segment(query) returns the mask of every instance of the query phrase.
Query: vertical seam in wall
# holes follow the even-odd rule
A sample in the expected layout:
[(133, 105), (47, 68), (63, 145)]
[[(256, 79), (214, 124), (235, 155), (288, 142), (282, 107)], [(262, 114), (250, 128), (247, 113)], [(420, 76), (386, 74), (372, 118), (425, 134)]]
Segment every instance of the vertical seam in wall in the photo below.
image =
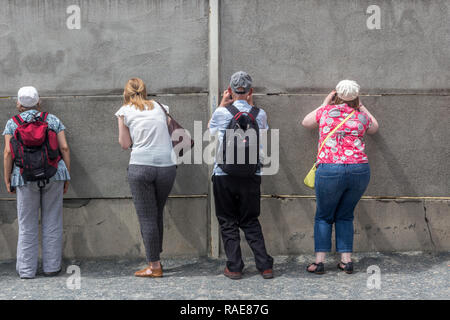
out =
[[(209, 120), (217, 106), (220, 95), (219, 90), (219, 74), (220, 68), (219, 64), (220, 26), (220, 14), (219, 10), (220, 6), (220, 0), (209, 0), (209, 89)], [(208, 202), (209, 224), (209, 242), (210, 256), (213, 258), (219, 258), (219, 228), (215, 213), (215, 207), (213, 195), (213, 189), (212, 182), (210, 178), (214, 166), (208, 165)]]

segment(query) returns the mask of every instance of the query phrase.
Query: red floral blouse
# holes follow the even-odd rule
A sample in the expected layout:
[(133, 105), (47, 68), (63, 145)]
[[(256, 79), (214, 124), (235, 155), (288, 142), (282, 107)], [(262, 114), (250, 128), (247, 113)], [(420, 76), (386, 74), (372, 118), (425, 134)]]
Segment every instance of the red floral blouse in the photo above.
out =
[[(354, 115), (348, 120), (328, 139), (317, 158), (318, 163), (353, 164), (364, 163), (368, 163), (368, 158), (365, 152), (365, 144), (363, 136), (367, 130), (372, 124), (371, 118), (364, 112), (356, 111)], [(319, 124), (319, 140), (318, 149), (324, 140), (331, 131), (343, 121), (346, 117), (352, 113), (354, 109), (345, 104), (339, 105), (327, 105), (320, 108), (316, 114), (316, 120)]]

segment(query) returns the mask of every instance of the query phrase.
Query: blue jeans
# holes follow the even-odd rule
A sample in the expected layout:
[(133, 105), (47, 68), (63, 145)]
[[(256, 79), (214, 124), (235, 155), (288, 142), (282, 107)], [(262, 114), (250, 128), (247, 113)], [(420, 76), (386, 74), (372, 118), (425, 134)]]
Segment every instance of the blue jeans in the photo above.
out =
[(335, 223), (336, 251), (341, 253), (346, 252), (352, 252), (353, 248), (353, 236), (354, 232), (353, 227), (354, 211), (355, 207), (364, 193), (368, 185), (370, 178), (370, 168), (368, 163), (362, 164), (319, 164), (316, 172), (315, 183), (316, 201), (317, 201), (314, 232), (315, 248), (315, 252), (331, 252), (331, 246), (332, 225)]

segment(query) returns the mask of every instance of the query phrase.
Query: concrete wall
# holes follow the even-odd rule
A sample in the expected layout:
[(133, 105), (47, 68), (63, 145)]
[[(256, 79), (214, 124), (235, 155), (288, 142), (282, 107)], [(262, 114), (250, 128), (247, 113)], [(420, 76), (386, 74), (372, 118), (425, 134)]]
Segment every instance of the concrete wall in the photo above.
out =
[[(225, 83), (229, 74), (238, 68), (244, 68), (254, 75), (259, 92), (279, 92), (298, 93), (325, 92), (336, 85), (339, 80), (345, 78), (358, 79), (365, 93), (415, 93), (422, 92), (449, 93), (450, 63), (448, 59), (450, 52), (449, 32), (450, 28), (448, 23), (450, 6), (449, 1), (403, 0), (398, 1), (382, 0), (326, 0), (322, 1), (306, 0), (284, 0), (280, 1), (262, 0), (225, 0), (222, 9), (222, 48), (224, 53), (222, 79)], [(371, 5), (378, 5), (381, 10), (381, 30), (368, 30), (366, 22), (369, 17), (365, 10)]]
[[(100, 199), (92, 200), (82, 199), (76, 200), (72, 199), (64, 201), (64, 256), (68, 258), (88, 258), (111, 257), (117, 256), (123, 258), (145, 257), (145, 251), (139, 230), (139, 225), (132, 201), (128, 199)], [(206, 201), (201, 197), (188, 199), (170, 199), (167, 204), (165, 215), (165, 239), (163, 250), (164, 256), (197, 256), (205, 255), (207, 251), (207, 237), (208, 231), (206, 209)], [(2, 210), (0, 225), (0, 259), (14, 259), (16, 252), (17, 224), (15, 210), (16, 201), (2, 201), (0, 205)], [(189, 211), (184, 209), (188, 207)]]
[[(267, 111), (271, 128), (280, 130), (280, 169), (277, 175), (264, 177), (261, 221), (271, 254), (293, 254), (313, 251), (313, 221), (315, 206), (314, 194), (301, 183), (314, 158), (317, 134), (301, 127), (299, 123), (305, 114), (319, 105), (327, 93), (343, 78), (354, 78), (361, 84), (364, 102), (380, 122), (380, 133), (367, 138), (367, 148), (372, 170), (371, 184), (355, 213), (355, 251), (450, 250), (450, 169), (448, 163), (450, 148), (445, 138), (449, 136), (450, 70), (450, 1), (403, 0), (399, 1), (332, 0), (320, 1), (222, 0), (220, 18), (221, 88), (225, 89), (229, 77), (235, 70), (244, 69), (253, 75), (256, 93), (255, 102)], [(146, 81), (149, 93), (170, 107), (176, 119), (192, 132), (194, 121), (202, 121), (204, 130), (209, 116), (208, 89), (208, 0), (76, 1), (37, 0), (21, 1), (0, 0), (0, 94), (0, 124), (15, 114), (13, 97), (21, 85), (35, 85), (43, 97), (43, 107), (61, 118), (67, 128), (67, 135), (72, 151), (72, 184), (65, 201), (65, 257), (143, 257), (143, 251), (139, 229), (126, 179), (127, 153), (118, 147), (115, 112), (121, 105), (121, 93), (126, 80), (136, 75)], [(210, 251), (211, 234), (208, 210), (208, 168), (206, 164), (179, 166), (176, 183), (166, 209), (165, 255), (207, 255)], [(17, 234), (15, 202), (0, 183), (0, 259), (14, 259)], [(66, 26), (66, 7), (77, 3), (81, 9), (81, 30), (69, 30)], [(381, 9), (381, 30), (369, 30), (366, 25), (368, 5), (378, 5)]]
[[(102, 94), (122, 93), (125, 82), (132, 75), (146, 79), (153, 92), (206, 92), (208, 79), (207, 66), (208, 40), (208, 2), (204, 0), (183, 1), (179, 0), (131, 1), (109, 0), (102, 1), (76, 0), (18, 0), (14, 1), (2, 0), (0, 8), (0, 36), (2, 40), (0, 51), (0, 70), (2, 74), (0, 81), (0, 93), (8, 95), (16, 93), (17, 89), (26, 82), (36, 85), (42, 94), (57, 95), (70, 94)], [(81, 30), (69, 30), (66, 26), (67, 15), (66, 8), (70, 5), (78, 5), (81, 9)]]

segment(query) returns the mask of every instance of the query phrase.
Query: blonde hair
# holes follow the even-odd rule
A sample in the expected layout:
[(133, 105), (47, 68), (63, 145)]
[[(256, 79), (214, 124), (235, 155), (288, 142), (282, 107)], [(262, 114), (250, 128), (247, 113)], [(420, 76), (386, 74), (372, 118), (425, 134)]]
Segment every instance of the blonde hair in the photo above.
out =
[(145, 106), (147, 106), (149, 110), (152, 110), (154, 107), (152, 100), (147, 100), (147, 94), (146, 87), (144, 83), (141, 79), (137, 78), (131, 78), (126, 84), (124, 90), (124, 105), (134, 106), (141, 111), (145, 110)]

